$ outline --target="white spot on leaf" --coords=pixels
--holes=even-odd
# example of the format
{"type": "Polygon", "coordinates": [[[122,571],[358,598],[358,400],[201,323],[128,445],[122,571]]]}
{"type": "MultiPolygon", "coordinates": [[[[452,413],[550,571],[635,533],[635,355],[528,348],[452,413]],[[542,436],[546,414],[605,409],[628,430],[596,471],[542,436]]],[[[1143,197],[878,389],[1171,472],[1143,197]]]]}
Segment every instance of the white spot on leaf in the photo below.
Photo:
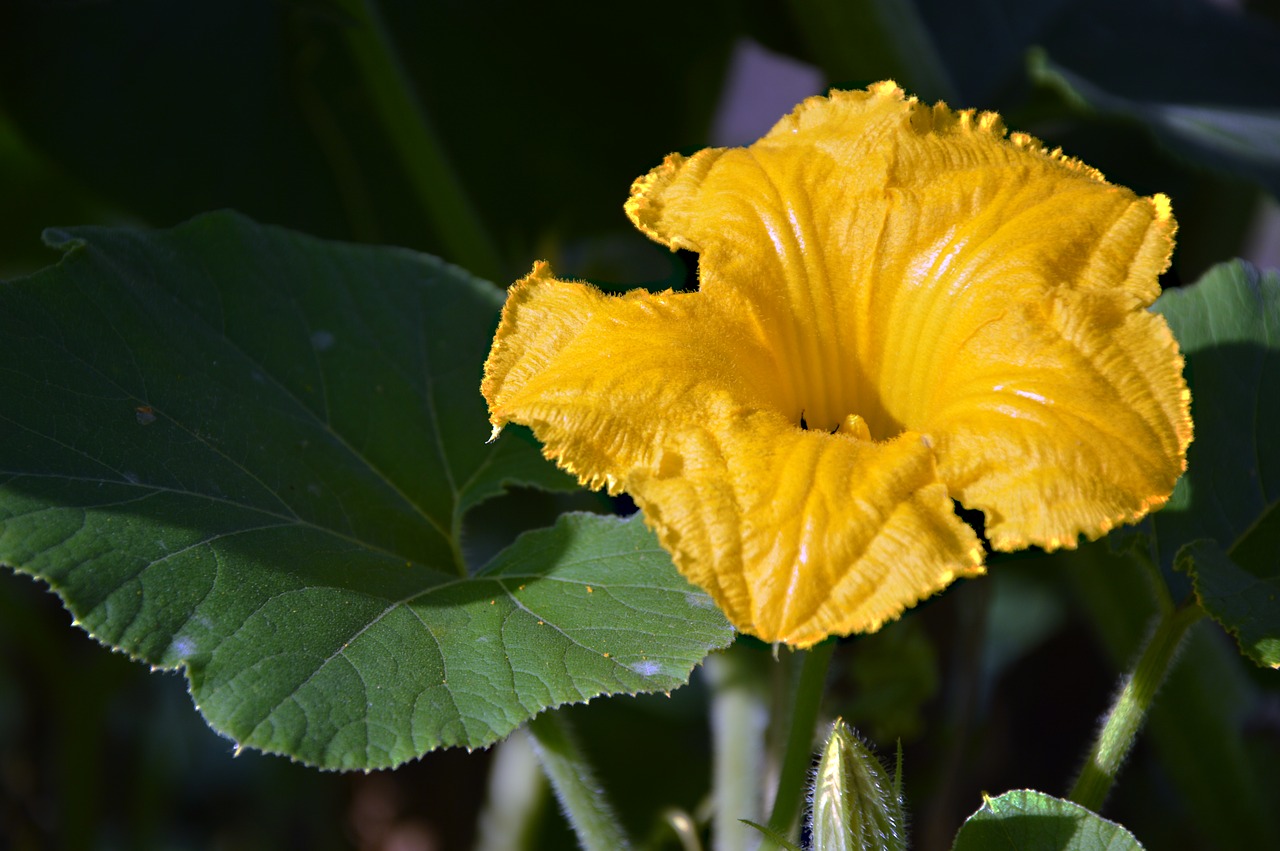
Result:
{"type": "Polygon", "coordinates": [[[661,674],[661,665],[656,662],[648,660],[643,660],[627,666],[634,672],[642,676],[649,677],[655,676],[661,674]]]}

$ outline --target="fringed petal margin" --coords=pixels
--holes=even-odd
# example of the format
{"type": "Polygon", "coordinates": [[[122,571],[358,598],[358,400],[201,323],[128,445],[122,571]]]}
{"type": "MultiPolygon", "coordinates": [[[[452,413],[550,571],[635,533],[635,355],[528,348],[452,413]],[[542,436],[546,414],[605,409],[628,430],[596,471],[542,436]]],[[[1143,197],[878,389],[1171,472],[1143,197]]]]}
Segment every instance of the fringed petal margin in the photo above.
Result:
{"type": "Polygon", "coordinates": [[[540,263],[510,290],[480,388],[488,403],[495,436],[507,421],[528,425],[545,445],[544,453],[589,486],[617,492],[631,470],[661,467],[663,448],[679,432],[700,427],[710,416],[724,417],[779,405],[773,356],[755,339],[755,332],[717,304],[690,293],[635,291],[622,296],[609,296],[588,285],[554,279],[547,264],[540,263]]]}
{"type": "Polygon", "coordinates": [[[982,548],[973,531],[955,516],[946,487],[937,478],[932,454],[921,434],[905,434],[886,444],[840,434],[801,430],[774,413],[762,412],[726,421],[705,421],[699,429],[681,432],[667,449],[665,466],[659,472],[637,471],[626,484],[685,576],[709,591],[736,627],[767,641],[807,648],[829,636],[872,631],[959,577],[981,573],[982,548]]]}
{"type": "Polygon", "coordinates": [[[703,294],[714,298],[734,291],[768,334],[786,392],[784,414],[802,411],[811,426],[829,430],[851,412],[863,417],[875,439],[888,440],[907,429],[929,434],[936,440],[940,474],[955,499],[987,513],[987,531],[998,548],[1074,546],[1079,535],[1095,538],[1119,523],[1135,521],[1164,502],[1183,468],[1191,430],[1181,358],[1163,320],[1145,311],[1159,293],[1158,275],[1168,266],[1176,227],[1167,197],[1142,198],[1106,182],[1099,172],[1023,134],[1008,135],[997,115],[922,105],[888,82],[867,89],[807,100],[754,146],[671,158],[633,186],[628,212],[643,231],[664,244],[699,249],[703,294]]]}
{"type": "Polygon", "coordinates": [[[497,430],[508,420],[530,425],[548,456],[589,486],[631,493],[686,577],[709,591],[737,627],[767,640],[808,647],[830,634],[872,630],[956,578],[980,571],[982,548],[971,530],[956,518],[924,437],[910,433],[884,445],[867,440],[856,422],[840,435],[805,430],[779,413],[772,354],[752,341],[754,331],[714,308],[718,302],[688,294],[607,296],[585,285],[555,280],[543,265],[512,289],[485,372],[483,389],[497,430]]]}
{"type": "Polygon", "coordinates": [[[587,485],[630,492],[685,575],[709,591],[738,628],[768,640],[807,647],[829,635],[871,630],[958,577],[980,571],[982,551],[974,534],[952,512],[951,499],[985,512],[987,534],[996,549],[1072,547],[1159,507],[1183,469],[1192,428],[1180,354],[1164,320],[1148,312],[1169,261],[1176,227],[1167,197],[1142,198],[1106,182],[1099,172],[1004,126],[997,115],[922,105],[890,83],[808,99],[751,147],[672,156],[634,183],[626,211],[638,229],[665,246],[699,251],[699,292],[606,296],[585,285],[556,281],[542,265],[511,290],[482,384],[496,434],[507,420],[530,425],[548,454],[587,485]]]}

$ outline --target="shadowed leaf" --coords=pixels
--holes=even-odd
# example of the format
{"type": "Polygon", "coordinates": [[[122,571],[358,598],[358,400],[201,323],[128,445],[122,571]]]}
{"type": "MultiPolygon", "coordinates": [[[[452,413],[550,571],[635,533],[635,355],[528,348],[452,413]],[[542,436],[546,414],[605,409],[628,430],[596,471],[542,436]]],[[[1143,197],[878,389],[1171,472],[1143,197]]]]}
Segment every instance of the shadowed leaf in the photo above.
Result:
{"type": "Polygon", "coordinates": [[[1125,828],[1073,803],[1036,791],[1018,789],[984,801],[984,806],[967,820],[956,836],[952,851],[1139,851],[1142,847],[1125,828]]]}
{"type": "Polygon", "coordinates": [[[85,228],[46,237],[67,252],[59,266],[0,286],[0,397],[10,401],[0,413],[0,561],[46,581],[93,636],[153,665],[186,670],[196,703],[217,730],[244,744],[334,769],[395,765],[438,746],[486,746],[546,707],[606,693],[674,689],[709,649],[728,643],[732,633],[708,599],[686,584],[640,521],[568,516],[553,529],[527,534],[479,573],[470,574],[460,553],[466,510],[513,483],[565,490],[573,484],[517,436],[486,446],[488,426],[477,384],[502,294],[441,261],[407,251],[336,245],[218,213],[161,233],[85,228]]]}
{"type": "Polygon", "coordinates": [[[1240,640],[1242,650],[1259,664],[1273,666],[1280,661],[1280,502],[1280,445],[1273,439],[1274,424],[1280,420],[1280,277],[1274,272],[1261,272],[1243,261],[1216,266],[1193,287],[1164,294],[1155,307],[1168,318],[1186,357],[1196,436],[1188,454],[1188,470],[1178,484],[1168,505],[1151,519],[1153,556],[1166,567],[1173,563],[1191,574],[1202,603],[1213,617],[1240,640]]]}

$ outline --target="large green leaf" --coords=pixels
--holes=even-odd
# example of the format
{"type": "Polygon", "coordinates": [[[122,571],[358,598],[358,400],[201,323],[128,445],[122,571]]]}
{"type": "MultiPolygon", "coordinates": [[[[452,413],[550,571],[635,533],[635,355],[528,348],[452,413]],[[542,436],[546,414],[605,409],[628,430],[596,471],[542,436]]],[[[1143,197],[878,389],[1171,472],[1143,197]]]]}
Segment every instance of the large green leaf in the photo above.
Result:
{"type": "Polygon", "coordinates": [[[1169,565],[1181,546],[1195,539],[1210,538],[1230,549],[1259,523],[1280,521],[1274,510],[1280,499],[1280,443],[1274,439],[1274,424],[1280,421],[1280,276],[1275,271],[1261,272],[1248,263],[1238,261],[1216,266],[1191,287],[1166,291],[1154,306],[1168,321],[1186,358],[1185,376],[1191,391],[1195,438],[1188,452],[1188,468],[1165,508],[1153,517],[1160,563],[1169,565]]]}
{"type": "Polygon", "coordinates": [[[966,821],[956,836],[952,851],[1139,851],[1142,847],[1124,827],[1109,821],[1078,805],[1037,791],[1017,790],[984,800],[984,805],[966,821]]]}
{"type": "Polygon", "coordinates": [[[561,489],[571,484],[517,434],[492,444],[477,382],[502,295],[456,268],[412,252],[326,243],[223,213],[162,233],[88,228],[48,235],[67,252],[60,265],[0,288],[0,561],[48,581],[80,623],[97,638],[155,666],[186,669],[195,701],[216,729],[247,745],[335,768],[390,766],[442,745],[486,746],[545,707],[607,693],[674,688],[709,649],[728,643],[731,631],[707,598],[686,584],[640,522],[570,517],[551,530],[527,535],[480,573],[468,575],[460,547],[465,511],[512,482],[561,489]]]}
{"type": "Polygon", "coordinates": [[[1201,602],[1224,627],[1238,636],[1243,650],[1261,665],[1280,664],[1280,481],[1280,444],[1272,436],[1280,418],[1280,274],[1261,271],[1242,261],[1216,266],[1191,288],[1164,293],[1155,308],[1167,318],[1184,351],[1196,436],[1188,454],[1188,470],[1178,484],[1167,506],[1150,521],[1155,556],[1165,567],[1174,562],[1191,573],[1201,602]]]}
{"type": "Polygon", "coordinates": [[[1072,103],[1105,115],[1131,119],[1144,125],[1171,151],[1194,163],[1212,167],[1225,173],[1253,180],[1275,194],[1280,194],[1280,104],[1260,105],[1241,105],[1212,101],[1205,103],[1183,100],[1139,99],[1120,95],[1054,62],[1041,51],[1034,53],[1031,68],[1033,79],[1061,91],[1072,103]]]}
{"type": "Polygon", "coordinates": [[[1027,49],[1043,46],[1058,64],[1106,90],[1135,101],[1265,107],[1280,107],[1280,95],[1272,83],[1280,66],[1280,30],[1267,17],[1247,15],[1205,0],[1183,0],[1174,7],[1166,0],[1024,0],[1018,3],[961,4],[944,0],[914,0],[913,4],[933,35],[935,44],[967,107],[1000,107],[998,101],[1018,94],[1025,81],[1027,49]]]}

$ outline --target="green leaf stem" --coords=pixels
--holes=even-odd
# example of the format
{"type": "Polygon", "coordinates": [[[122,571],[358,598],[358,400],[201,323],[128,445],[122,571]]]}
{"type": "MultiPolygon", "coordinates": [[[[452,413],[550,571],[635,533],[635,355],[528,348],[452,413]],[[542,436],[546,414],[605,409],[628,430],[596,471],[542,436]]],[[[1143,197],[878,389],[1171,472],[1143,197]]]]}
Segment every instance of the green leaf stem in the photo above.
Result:
{"type": "Polygon", "coordinates": [[[711,694],[709,716],[713,746],[712,789],[712,831],[717,851],[743,851],[759,847],[759,838],[751,827],[762,815],[764,778],[767,772],[765,745],[769,723],[767,675],[755,650],[742,641],[725,651],[708,657],[704,671],[711,694]]]}
{"type": "Polygon", "coordinates": [[[565,719],[559,715],[544,714],[532,719],[528,728],[536,754],[584,851],[626,851],[633,846],[620,824],[602,785],[565,719]]]}
{"type": "Polygon", "coordinates": [[[503,266],[498,248],[486,229],[447,156],[442,142],[413,93],[409,78],[396,56],[395,50],[375,3],[370,0],[336,0],[338,6],[350,19],[343,27],[344,36],[364,80],[374,107],[393,146],[400,157],[407,176],[450,257],[482,275],[494,279],[502,274],[503,266]]]}
{"type": "Polygon", "coordinates": [[[1175,665],[1179,649],[1189,628],[1205,615],[1200,605],[1193,604],[1165,613],[1147,642],[1135,666],[1126,678],[1098,734],[1070,795],[1071,800],[1091,810],[1099,810],[1105,801],[1125,760],[1134,744],[1157,694],[1175,665]]]}
{"type": "Polygon", "coordinates": [[[803,798],[802,790],[808,777],[807,767],[812,757],[812,744],[830,662],[837,643],[834,638],[829,638],[804,652],[799,680],[796,685],[788,725],[786,743],[779,772],[779,780],[768,825],[770,829],[784,835],[791,831],[800,811],[803,798]]]}

